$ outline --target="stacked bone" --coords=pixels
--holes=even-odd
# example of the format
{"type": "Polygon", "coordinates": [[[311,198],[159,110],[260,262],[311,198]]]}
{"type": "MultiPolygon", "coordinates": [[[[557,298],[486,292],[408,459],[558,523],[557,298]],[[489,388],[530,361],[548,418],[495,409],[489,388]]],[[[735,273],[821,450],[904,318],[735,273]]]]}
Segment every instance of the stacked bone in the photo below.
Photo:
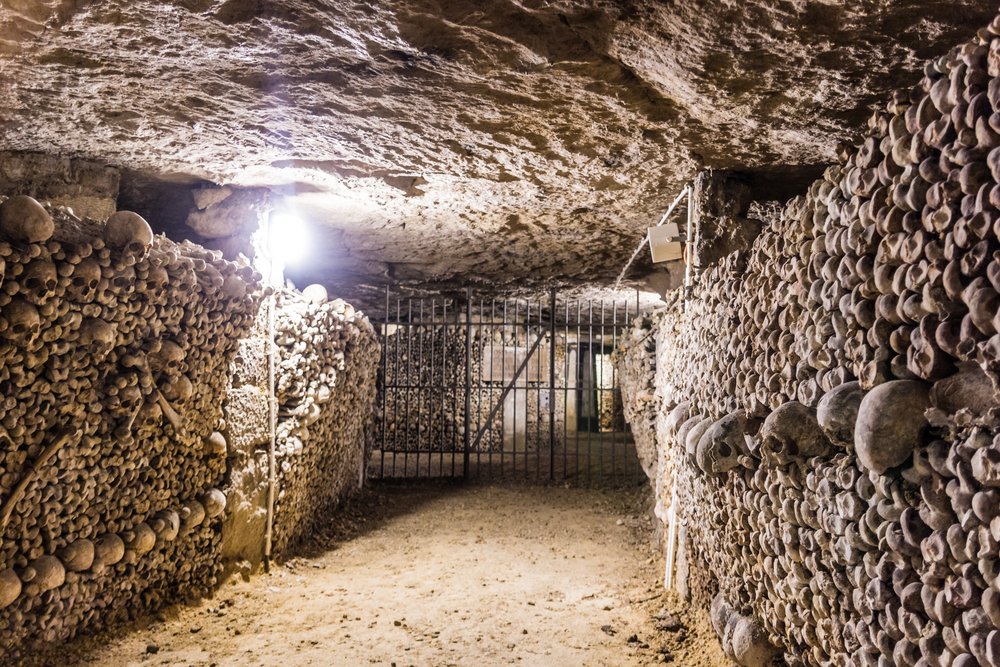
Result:
{"type": "Polygon", "coordinates": [[[624,330],[614,357],[623,402],[625,420],[630,424],[638,457],[645,473],[651,480],[655,480],[657,463],[656,446],[656,425],[659,412],[659,403],[655,395],[655,357],[656,347],[652,329],[652,320],[647,317],[638,317],[632,327],[624,330]]]}
{"type": "Polygon", "coordinates": [[[1000,444],[995,385],[1000,349],[1000,36],[1000,18],[972,42],[929,64],[921,84],[872,117],[865,142],[772,221],[745,257],[733,256],[702,276],[685,310],[679,298],[658,319],[656,384],[663,410],[658,428],[659,457],[678,464],[681,516],[687,524],[689,559],[697,566],[691,589],[705,604],[718,589],[734,615],[761,626],[757,645],[734,657],[744,665],[767,653],[765,641],[782,649],[789,664],[1000,665],[1000,593],[996,486],[1000,484],[1000,444]]]}
{"type": "Polygon", "coordinates": [[[274,551],[279,554],[312,532],[346,493],[357,488],[372,424],[376,373],[380,358],[380,349],[373,329],[365,316],[341,300],[310,299],[296,292],[284,291],[279,294],[276,312],[276,339],[280,360],[276,370],[278,409],[277,447],[278,479],[274,526],[274,551]]]}
{"type": "Polygon", "coordinates": [[[219,520],[226,499],[216,489],[225,470],[225,444],[217,434],[232,348],[252,321],[259,304],[258,274],[197,246],[154,237],[147,223],[134,213],[118,212],[103,225],[77,219],[67,210],[48,211],[32,199],[18,196],[0,202],[0,390],[4,398],[0,434],[2,512],[0,516],[0,659],[11,661],[26,644],[56,640],[209,588],[215,582],[219,520]]]}
{"type": "MultiPolygon", "coordinates": [[[[466,384],[466,331],[464,325],[443,326],[398,328],[385,339],[385,370],[388,395],[385,401],[385,435],[379,439],[388,451],[462,451],[464,445],[465,411],[464,393],[466,384]]],[[[471,437],[475,438],[501,391],[486,381],[482,372],[489,371],[490,340],[474,329],[470,356],[471,402],[471,437]]],[[[498,450],[502,439],[498,419],[484,431],[478,450],[483,451],[498,450]]],[[[495,349],[500,350],[513,333],[506,337],[500,330],[493,332],[495,349]]],[[[501,378],[503,373],[497,368],[496,377],[501,378]]]]}

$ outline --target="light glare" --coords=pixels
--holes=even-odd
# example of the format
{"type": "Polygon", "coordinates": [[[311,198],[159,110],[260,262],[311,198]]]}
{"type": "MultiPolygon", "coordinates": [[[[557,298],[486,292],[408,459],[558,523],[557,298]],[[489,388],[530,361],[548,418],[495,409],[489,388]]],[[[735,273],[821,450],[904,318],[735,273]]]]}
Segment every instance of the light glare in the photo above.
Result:
{"type": "Polygon", "coordinates": [[[302,261],[306,255],[306,249],[309,243],[309,231],[307,226],[301,218],[293,213],[286,211],[273,213],[270,220],[270,237],[269,242],[270,250],[274,259],[283,266],[293,265],[302,261]]]}

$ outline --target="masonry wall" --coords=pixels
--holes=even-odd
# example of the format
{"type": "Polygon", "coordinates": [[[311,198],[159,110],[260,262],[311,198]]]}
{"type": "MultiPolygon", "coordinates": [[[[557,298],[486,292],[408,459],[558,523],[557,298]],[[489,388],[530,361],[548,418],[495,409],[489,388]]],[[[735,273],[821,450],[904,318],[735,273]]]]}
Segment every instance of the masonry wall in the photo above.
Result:
{"type": "Polygon", "coordinates": [[[660,520],[667,521],[673,484],[677,483],[681,555],[678,571],[682,591],[710,610],[724,646],[740,665],[762,665],[777,657],[792,665],[992,665],[1000,662],[1000,502],[1000,427],[997,423],[1000,283],[1000,125],[994,122],[1000,109],[1000,44],[993,26],[974,41],[929,64],[922,82],[873,115],[865,140],[767,224],[748,252],[732,254],[702,274],[687,304],[679,293],[655,317],[656,356],[654,408],[631,391],[633,431],[650,433],[649,410],[655,409],[656,487],[660,520]]]}

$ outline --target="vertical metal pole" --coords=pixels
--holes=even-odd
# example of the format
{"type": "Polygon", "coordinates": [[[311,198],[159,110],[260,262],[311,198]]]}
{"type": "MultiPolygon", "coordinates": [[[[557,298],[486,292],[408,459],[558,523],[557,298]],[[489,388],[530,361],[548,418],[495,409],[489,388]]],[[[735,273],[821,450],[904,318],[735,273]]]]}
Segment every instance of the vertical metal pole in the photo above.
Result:
{"type": "MultiPolygon", "coordinates": [[[[515,378],[511,394],[513,409],[512,452],[512,475],[516,473],[517,465],[517,457],[516,452],[518,427],[517,410],[517,396],[518,390],[517,381],[515,378]]],[[[515,371],[519,367],[518,358],[518,350],[520,346],[519,337],[519,310],[520,304],[519,300],[514,300],[514,317],[512,323],[512,330],[514,339],[513,354],[513,367],[515,371]]]]}
{"type": "MultiPolygon", "coordinates": [[[[506,383],[506,360],[507,338],[506,340],[508,317],[508,302],[506,297],[503,302],[503,313],[502,317],[503,323],[501,330],[502,334],[501,349],[502,358],[501,359],[501,376],[506,383]]],[[[501,478],[504,474],[504,470],[506,450],[505,434],[501,428],[501,451],[500,464],[501,478]]]]}
{"type": "MultiPolygon", "coordinates": [[[[494,296],[491,300],[491,308],[489,312],[490,324],[488,329],[489,333],[490,349],[489,382],[487,385],[489,399],[488,403],[493,404],[498,398],[495,389],[494,360],[495,356],[496,322],[495,323],[496,308],[496,300],[494,296]]],[[[494,443],[494,447],[499,447],[501,459],[501,477],[502,475],[502,454],[503,442],[502,423],[503,417],[502,410],[499,414],[500,423],[495,432],[499,433],[499,442],[494,443]]],[[[495,449],[491,448],[489,460],[490,465],[491,477],[496,453],[495,449]]]]}
{"type": "Polygon", "coordinates": [[[444,477],[444,454],[448,439],[448,420],[445,419],[448,390],[447,358],[449,357],[447,339],[448,324],[447,319],[447,297],[442,297],[442,308],[441,331],[442,336],[441,357],[440,396],[440,436],[441,440],[439,461],[440,475],[444,477]]]}
{"type": "MultiPolygon", "coordinates": [[[[617,435],[616,412],[616,400],[617,382],[615,365],[611,363],[611,390],[610,394],[611,408],[611,441],[612,455],[611,453],[612,467],[611,477],[613,484],[616,480],[617,473],[616,466],[616,459],[617,455],[616,448],[617,435]]],[[[617,331],[618,327],[617,310],[617,300],[612,300],[612,310],[613,322],[611,336],[612,334],[612,354],[614,354],[617,344],[617,331]]],[[[621,451],[626,452],[624,445],[621,451]]]]}
{"type": "Polygon", "coordinates": [[[422,409],[422,402],[424,386],[423,378],[424,368],[424,300],[422,296],[419,303],[418,327],[417,325],[418,339],[416,378],[416,426],[415,469],[414,477],[420,477],[420,461],[422,453],[422,423],[424,416],[422,409]]]}
{"type": "MultiPolygon", "coordinates": [[[[397,296],[397,314],[394,353],[394,374],[395,386],[393,405],[393,422],[394,426],[391,476],[395,477],[396,471],[396,463],[399,450],[400,427],[399,410],[401,400],[400,391],[405,391],[406,382],[401,374],[399,364],[400,358],[400,340],[403,336],[404,330],[401,324],[401,299],[397,296]]],[[[405,329],[407,337],[410,332],[405,329]]]]}
{"type": "Polygon", "coordinates": [[[582,389],[582,355],[583,351],[582,340],[582,305],[578,297],[576,304],[576,340],[577,352],[576,365],[572,372],[576,375],[574,393],[576,427],[574,431],[575,472],[574,477],[578,482],[580,477],[581,456],[580,451],[580,420],[582,413],[583,394],[582,389]]]}
{"type": "Polygon", "coordinates": [[[604,452],[604,432],[601,422],[606,395],[604,384],[604,377],[606,357],[605,352],[605,325],[606,315],[605,310],[606,304],[602,297],[600,315],[600,339],[599,343],[600,357],[601,362],[599,372],[601,376],[600,380],[597,384],[598,392],[598,430],[599,452],[599,476],[603,482],[604,477],[603,458],[604,452]]]}
{"type": "MultiPolygon", "coordinates": [[[[595,389],[597,382],[597,375],[595,371],[594,346],[594,302],[592,298],[588,305],[587,338],[587,363],[590,370],[589,386],[587,389],[587,486],[590,486],[591,478],[593,471],[593,446],[594,414],[598,411],[596,406],[597,396],[595,389]]],[[[600,422],[597,427],[600,428],[600,422]]]]}
{"type": "Polygon", "coordinates": [[[383,378],[382,415],[380,453],[380,461],[379,478],[384,477],[385,451],[387,436],[387,405],[389,398],[388,353],[388,342],[389,310],[390,296],[389,287],[387,284],[386,289],[385,314],[382,327],[383,335],[383,354],[382,362],[383,378]]]}
{"type": "Polygon", "coordinates": [[[268,473],[266,517],[266,526],[263,564],[265,571],[269,573],[273,542],[273,529],[276,491],[276,438],[277,416],[276,381],[276,356],[278,352],[276,341],[276,318],[277,288],[268,299],[268,394],[269,428],[268,473]]]}
{"type": "Polygon", "coordinates": [[[564,360],[563,389],[563,426],[562,431],[563,453],[563,461],[562,476],[563,480],[567,479],[569,438],[568,409],[569,383],[569,374],[570,370],[569,361],[570,357],[569,352],[569,331],[570,327],[569,312],[569,300],[564,301],[564,321],[563,325],[564,343],[563,352],[564,360]]]}
{"type": "Polygon", "coordinates": [[[408,298],[408,311],[405,367],[406,371],[405,394],[405,415],[406,433],[404,446],[403,469],[403,477],[409,477],[408,461],[412,443],[411,429],[412,425],[412,417],[410,409],[411,403],[411,393],[413,385],[413,359],[412,340],[414,333],[412,310],[412,298],[408,298]]]}
{"type": "Polygon", "coordinates": [[[465,401],[463,452],[463,478],[467,480],[469,476],[471,433],[471,368],[472,346],[472,289],[466,289],[466,348],[465,371],[465,401]]]}
{"type": "MultiPolygon", "coordinates": [[[[482,409],[483,395],[483,384],[482,379],[483,361],[482,356],[484,347],[483,342],[484,329],[483,324],[483,298],[480,296],[478,312],[478,336],[475,346],[476,350],[474,358],[478,360],[478,372],[473,376],[476,386],[476,433],[484,432],[484,439],[488,436],[484,429],[488,429],[490,425],[482,423],[484,418],[482,409]]],[[[476,477],[480,478],[482,467],[481,460],[483,439],[480,439],[480,444],[477,448],[476,455],[477,462],[476,477]]]]}
{"type": "Polygon", "coordinates": [[[557,291],[553,288],[551,291],[549,356],[549,446],[550,450],[549,473],[550,482],[555,480],[555,459],[556,427],[555,419],[556,409],[556,376],[555,372],[556,350],[556,327],[557,291]]]}

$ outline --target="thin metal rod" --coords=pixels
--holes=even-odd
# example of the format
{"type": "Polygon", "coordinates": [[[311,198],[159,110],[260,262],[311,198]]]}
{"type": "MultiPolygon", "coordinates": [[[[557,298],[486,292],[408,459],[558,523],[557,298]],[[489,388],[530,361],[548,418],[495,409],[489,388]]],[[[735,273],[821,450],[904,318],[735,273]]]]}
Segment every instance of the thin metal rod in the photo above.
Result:
{"type": "MultiPolygon", "coordinates": [[[[606,400],[606,394],[604,385],[605,353],[604,342],[605,334],[606,304],[602,298],[600,313],[600,338],[599,342],[600,358],[600,366],[598,370],[600,377],[597,383],[598,391],[598,420],[597,418],[599,457],[599,479],[603,480],[604,476],[604,469],[603,465],[604,453],[604,428],[602,423],[604,404],[606,400]]],[[[595,364],[598,358],[595,354],[595,364]]]]}
{"type": "MultiPolygon", "coordinates": [[[[518,409],[517,396],[517,388],[515,384],[512,397],[513,413],[512,462],[511,471],[514,475],[517,470],[517,438],[519,422],[517,416],[518,409]]],[[[519,325],[520,305],[520,300],[514,300],[514,315],[511,326],[514,340],[512,364],[517,368],[518,364],[518,351],[520,348],[520,329],[519,325]]]]}
{"type": "MultiPolygon", "coordinates": [[[[648,232],[646,233],[623,269],[614,286],[617,290],[627,274],[628,270],[639,254],[648,242],[648,232]]],[[[685,195],[689,195],[691,189],[691,185],[686,185],[681,191],[670,205],[659,221],[656,226],[660,226],[664,224],[685,195]]]]}
{"type": "Polygon", "coordinates": [[[466,289],[466,320],[465,324],[466,344],[465,375],[465,395],[464,400],[465,406],[463,444],[463,479],[469,479],[471,432],[471,367],[472,345],[472,289],[466,289]]]}
{"type": "Polygon", "coordinates": [[[569,437],[568,408],[569,396],[569,332],[570,328],[569,309],[569,300],[564,301],[564,313],[565,315],[563,327],[564,340],[563,351],[564,362],[563,375],[563,412],[562,443],[563,458],[562,479],[565,480],[567,476],[568,463],[567,459],[568,455],[569,437]]]}
{"type": "MultiPolygon", "coordinates": [[[[613,483],[617,480],[616,460],[617,456],[616,449],[617,433],[616,410],[616,375],[615,366],[612,362],[611,367],[611,389],[610,393],[611,409],[611,458],[612,466],[611,479],[613,483]]],[[[617,316],[617,300],[612,300],[612,307],[612,355],[617,345],[617,331],[618,327],[617,316]]]]}
{"type": "Polygon", "coordinates": [[[556,353],[556,322],[557,294],[556,289],[551,289],[551,315],[549,349],[549,445],[550,452],[549,471],[549,481],[555,481],[556,422],[555,418],[556,408],[556,375],[555,371],[556,353]]]}
{"type": "Polygon", "coordinates": [[[277,289],[269,297],[268,310],[268,398],[269,424],[268,477],[266,516],[266,529],[264,551],[264,570],[269,572],[273,545],[273,531],[276,488],[276,444],[277,414],[276,383],[276,358],[277,353],[276,334],[276,319],[277,289]]]}
{"type": "Polygon", "coordinates": [[[589,377],[588,397],[589,407],[588,411],[587,454],[587,482],[589,487],[592,480],[592,433],[595,416],[597,412],[595,387],[596,387],[595,359],[594,344],[593,321],[593,301],[589,301],[588,344],[588,362],[590,370],[589,377]]]}
{"type": "MultiPolygon", "coordinates": [[[[416,447],[417,453],[415,459],[415,477],[420,477],[420,464],[422,437],[422,433],[421,424],[424,414],[422,410],[422,401],[424,390],[423,382],[424,360],[424,328],[422,325],[417,327],[418,344],[417,355],[417,364],[416,371],[418,387],[416,391],[416,434],[417,442],[416,447]]],[[[423,320],[424,300],[422,297],[419,302],[419,316],[421,321],[423,320]]]]}
{"type": "MultiPolygon", "coordinates": [[[[408,307],[408,311],[406,345],[406,356],[405,363],[407,384],[413,384],[413,367],[412,340],[414,332],[413,327],[409,324],[412,319],[412,299],[407,299],[408,307]]],[[[407,390],[405,394],[405,423],[406,427],[405,438],[406,438],[403,462],[403,473],[404,477],[409,475],[408,461],[409,451],[412,445],[411,440],[412,437],[410,432],[412,421],[412,414],[410,409],[411,403],[410,399],[412,390],[407,390]]],[[[419,447],[419,437],[417,445],[419,447]]]]}
{"type": "Polygon", "coordinates": [[[382,421],[381,428],[380,461],[379,478],[384,477],[384,471],[387,428],[387,405],[389,397],[389,390],[388,385],[389,381],[388,372],[388,331],[390,295],[389,286],[386,286],[385,319],[382,326],[383,338],[382,371],[382,421]]]}
{"type": "MultiPolygon", "coordinates": [[[[501,350],[502,354],[501,363],[501,377],[506,378],[507,343],[508,301],[504,298],[503,305],[503,326],[501,330],[502,339],[501,344],[501,350]]],[[[500,466],[501,478],[504,474],[504,470],[506,454],[506,435],[501,428],[501,439],[502,437],[500,456],[500,466]]],[[[503,404],[502,400],[498,398],[498,403],[503,404]]]]}
{"type": "MultiPolygon", "coordinates": [[[[394,352],[394,378],[397,383],[401,382],[399,363],[401,337],[403,336],[403,329],[401,325],[401,299],[397,296],[397,313],[394,352]]],[[[399,410],[400,399],[399,390],[393,392],[394,397],[393,404],[393,420],[394,428],[393,439],[392,476],[394,477],[396,473],[396,450],[399,446],[400,431],[399,410]]],[[[408,378],[406,384],[409,384],[408,378]]]]}
{"type": "MultiPolygon", "coordinates": [[[[489,369],[488,395],[491,401],[493,400],[495,383],[494,367],[496,331],[495,324],[496,299],[492,296],[491,301],[489,334],[490,356],[489,369]]],[[[502,456],[503,440],[502,417],[499,427],[495,427],[495,432],[499,433],[499,440],[490,451],[491,474],[492,468],[493,458],[496,453],[495,448],[499,447],[501,454],[501,470],[502,468],[502,456]]]]}

